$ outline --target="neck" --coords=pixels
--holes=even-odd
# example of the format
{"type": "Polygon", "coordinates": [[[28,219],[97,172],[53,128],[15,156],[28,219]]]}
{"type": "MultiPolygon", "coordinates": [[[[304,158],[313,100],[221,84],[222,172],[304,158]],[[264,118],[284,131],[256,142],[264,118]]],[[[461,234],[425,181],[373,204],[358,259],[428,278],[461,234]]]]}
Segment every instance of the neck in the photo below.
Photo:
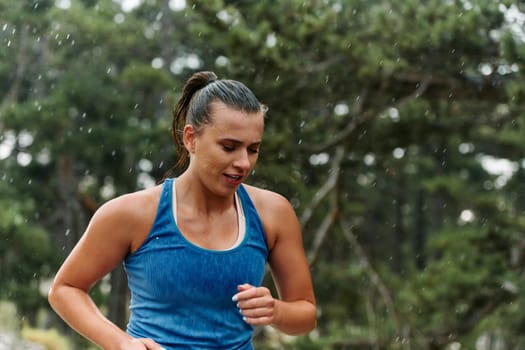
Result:
{"type": "Polygon", "coordinates": [[[231,209],[234,204],[234,196],[221,196],[214,193],[192,175],[187,172],[178,177],[175,183],[177,195],[177,200],[178,204],[189,207],[198,212],[207,215],[211,215],[224,212],[225,211],[231,209]]]}

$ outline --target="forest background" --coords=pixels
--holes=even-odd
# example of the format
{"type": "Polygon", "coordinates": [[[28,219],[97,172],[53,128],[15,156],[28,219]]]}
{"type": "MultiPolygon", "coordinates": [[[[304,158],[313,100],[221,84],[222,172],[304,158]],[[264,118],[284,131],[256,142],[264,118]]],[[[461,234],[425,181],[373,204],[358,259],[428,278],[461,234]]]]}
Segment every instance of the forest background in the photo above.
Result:
{"type": "MultiPolygon", "coordinates": [[[[171,110],[186,79],[196,70],[213,70],[221,77],[244,81],[269,108],[265,136],[259,161],[249,182],[281,193],[289,198],[300,218],[318,303],[318,328],[306,337],[286,337],[267,328],[257,329],[255,337],[260,349],[450,349],[505,350],[525,348],[525,181],[525,2],[500,0],[411,0],[211,1],[0,0],[0,301],[0,327],[47,345],[47,349],[58,349],[58,338],[68,340],[67,349],[87,349],[90,345],[71,332],[49,308],[45,295],[55,271],[83,232],[90,217],[101,204],[118,195],[154,185],[177,158],[170,137],[171,110]]],[[[123,328],[126,322],[127,290],[121,267],[94,287],[92,296],[108,316],[123,328]]]]}

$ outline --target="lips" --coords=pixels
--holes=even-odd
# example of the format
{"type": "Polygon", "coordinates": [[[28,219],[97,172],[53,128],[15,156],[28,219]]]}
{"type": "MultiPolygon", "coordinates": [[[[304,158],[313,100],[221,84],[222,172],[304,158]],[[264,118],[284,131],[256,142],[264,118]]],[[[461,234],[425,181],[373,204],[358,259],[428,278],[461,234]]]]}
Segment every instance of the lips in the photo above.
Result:
{"type": "Polygon", "coordinates": [[[241,182],[243,176],[239,175],[224,174],[229,183],[237,184],[241,182]]]}

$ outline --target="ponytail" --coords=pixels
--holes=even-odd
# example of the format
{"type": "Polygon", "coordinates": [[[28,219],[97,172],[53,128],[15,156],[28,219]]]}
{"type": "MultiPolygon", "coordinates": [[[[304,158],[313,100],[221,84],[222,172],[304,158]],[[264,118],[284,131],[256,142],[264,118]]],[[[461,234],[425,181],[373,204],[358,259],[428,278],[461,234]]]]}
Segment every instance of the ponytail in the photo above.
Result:
{"type": "Polygon", "coordinates": [[[178,155],[178,160],[173,170],[185,168],[189,155],[184,145],[182,137],[182,130],[186,123],[186,119],[191,100],[198,91],[217,79],[216,73],[204,71],[196,73],[187,81],[183,88],[183,94],[173,111],[172,132],[172,136],[178,155]]]}

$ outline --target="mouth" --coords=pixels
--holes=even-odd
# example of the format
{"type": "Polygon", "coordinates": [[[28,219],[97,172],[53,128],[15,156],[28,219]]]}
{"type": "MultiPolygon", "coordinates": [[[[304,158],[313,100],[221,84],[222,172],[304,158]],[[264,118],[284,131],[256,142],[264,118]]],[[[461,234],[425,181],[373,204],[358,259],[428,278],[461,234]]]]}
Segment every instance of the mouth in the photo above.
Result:
{"type": "Polygon", "coordinates": [[[240,183],[243,177],[240,175],[238,175],[224,174],[227,179],[230,183],[240,183]]]}

